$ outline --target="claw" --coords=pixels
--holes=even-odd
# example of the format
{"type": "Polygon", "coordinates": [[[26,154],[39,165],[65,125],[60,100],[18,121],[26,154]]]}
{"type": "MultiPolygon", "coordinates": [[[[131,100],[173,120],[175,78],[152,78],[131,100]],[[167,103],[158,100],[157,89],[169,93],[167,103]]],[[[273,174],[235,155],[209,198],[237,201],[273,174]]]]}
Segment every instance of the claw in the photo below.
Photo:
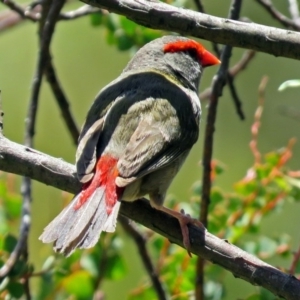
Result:
{"type": "Polygon", "coordinates": [[[178,219],[180,225],[183,238],[183,244],[187,251],[190,257],[192,257],[191,250],[191,245],[189,235],[189,231],[188,224],[192,224],[200,228],[205,229],[204,225],[198,220],[193,218],[188,214],[185,213],[184,209],[181,209],[180,212],[174,211],[163,206],[155,206],[156,209],[163,211],[169,214],[178,219]]]}

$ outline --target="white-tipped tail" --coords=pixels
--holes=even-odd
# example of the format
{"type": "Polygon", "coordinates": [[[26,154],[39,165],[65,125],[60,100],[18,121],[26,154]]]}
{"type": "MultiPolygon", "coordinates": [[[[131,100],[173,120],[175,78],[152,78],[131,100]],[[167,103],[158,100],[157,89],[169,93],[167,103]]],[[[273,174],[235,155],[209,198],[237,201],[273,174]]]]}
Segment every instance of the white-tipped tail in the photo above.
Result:
{"type": "Polygon", "coordinates": [[[98,241],[102,231],[113,232],[115,231],[118,213],[120,207],[120,203],[118,200],[109,216],[107,213],[105,199],[105,188],[99,187],[94,192],[90,198],[78,209],[75,209],[80,194],[76,196],[70,204],[45,228],[43,233],[39,238],[42,242],[47,243],[54,242],[54,250],[68,256],[73,253],[76,248],[89,248],[94,246],[98,241]]]}

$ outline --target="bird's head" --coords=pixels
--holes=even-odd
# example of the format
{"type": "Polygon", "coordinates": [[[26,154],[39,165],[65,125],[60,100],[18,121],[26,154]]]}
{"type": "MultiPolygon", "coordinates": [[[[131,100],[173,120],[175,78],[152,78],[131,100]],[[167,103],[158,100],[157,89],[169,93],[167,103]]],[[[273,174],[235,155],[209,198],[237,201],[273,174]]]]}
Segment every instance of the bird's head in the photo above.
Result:
{"type": "Polygon", "coordinates": [[[168,76],[170,76],[181,82],[184,86],[196,90],[198,89],[201,74],[203,68],[214,65],[219,64],[220,60],[204,48],[204,46],[193,40],[184,37],[176,36],[165,36],[152,41],[139,50],[127,66],[124,71],[140,70],[147,69],[153,69],[163,73],[168,76]]]}

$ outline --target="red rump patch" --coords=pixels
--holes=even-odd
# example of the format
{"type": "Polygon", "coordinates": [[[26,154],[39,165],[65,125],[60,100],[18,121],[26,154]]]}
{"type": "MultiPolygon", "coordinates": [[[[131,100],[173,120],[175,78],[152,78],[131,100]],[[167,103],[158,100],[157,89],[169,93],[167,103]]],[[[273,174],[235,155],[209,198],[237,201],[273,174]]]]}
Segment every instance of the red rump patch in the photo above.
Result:
{"type": "Polygon", "coordinates": [[[105,194],[106,210],[109,216],[115,204],[121,196],[123,192],[124,188],[120,188],[115,184],[115,180],[118,175],[117,162],[118,160],[108,155],[104,155],[100,157],[97,163],[94,176],[90,182],[84,184],[79,198],[77,203],[74,208],[76,210],[80,208],[92,195],[96,189],[96,188],[101,187],[105,187],[105,194]]]}
{"type": "Polygon", "coordinates": [[[164,46],[164,52],[166,53],[170,52],[172,53],[184,51],[188,51],[192,50],[196,52],[199,61],[203,67],[211,66],[212,65],[219,64],[220,60],[204,48],[204,46],[197,42],[192,40],[177,40],[179,41],[169,43],[164,46]]]}

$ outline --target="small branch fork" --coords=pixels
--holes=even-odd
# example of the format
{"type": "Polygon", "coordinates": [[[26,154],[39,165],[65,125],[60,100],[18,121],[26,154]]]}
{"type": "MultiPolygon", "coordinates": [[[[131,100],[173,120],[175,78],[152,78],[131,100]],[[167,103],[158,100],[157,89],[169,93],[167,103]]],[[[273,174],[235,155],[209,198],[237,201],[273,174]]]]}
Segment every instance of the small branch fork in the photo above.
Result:
{"type": "MultiPolygon", "coordinates": [[[[38,22],[41,17],[41,5],[34,5],[22,6],[11,0],[0,0],[0,1],[10,9],[9,11],[4,11],[0,13],[0,32],[5,30],[22,22],[25,20],[29,20],[33,22],[38,22]]],[[[75,10],[67,12],[61,12],[59,16],[58,20],[68,21],[73,20],[95,13],[108,13],[101,9],[93,7],[89,5],[83,5],[83,6],[75,10]]]]}
{"type": "Polygon", "coordinates": [[[284,27],[294,29],[292,30],[300,31],[299,16],[298,6],[296,0],[289,0],[290,5],[289,6],[290,12],[292,16],[293,19],[290,19],[283,14],[275,8],[271,0],[256,0],[261,6],[265,8],[265,9],[270,15],[284,26],[284,27]]]}

